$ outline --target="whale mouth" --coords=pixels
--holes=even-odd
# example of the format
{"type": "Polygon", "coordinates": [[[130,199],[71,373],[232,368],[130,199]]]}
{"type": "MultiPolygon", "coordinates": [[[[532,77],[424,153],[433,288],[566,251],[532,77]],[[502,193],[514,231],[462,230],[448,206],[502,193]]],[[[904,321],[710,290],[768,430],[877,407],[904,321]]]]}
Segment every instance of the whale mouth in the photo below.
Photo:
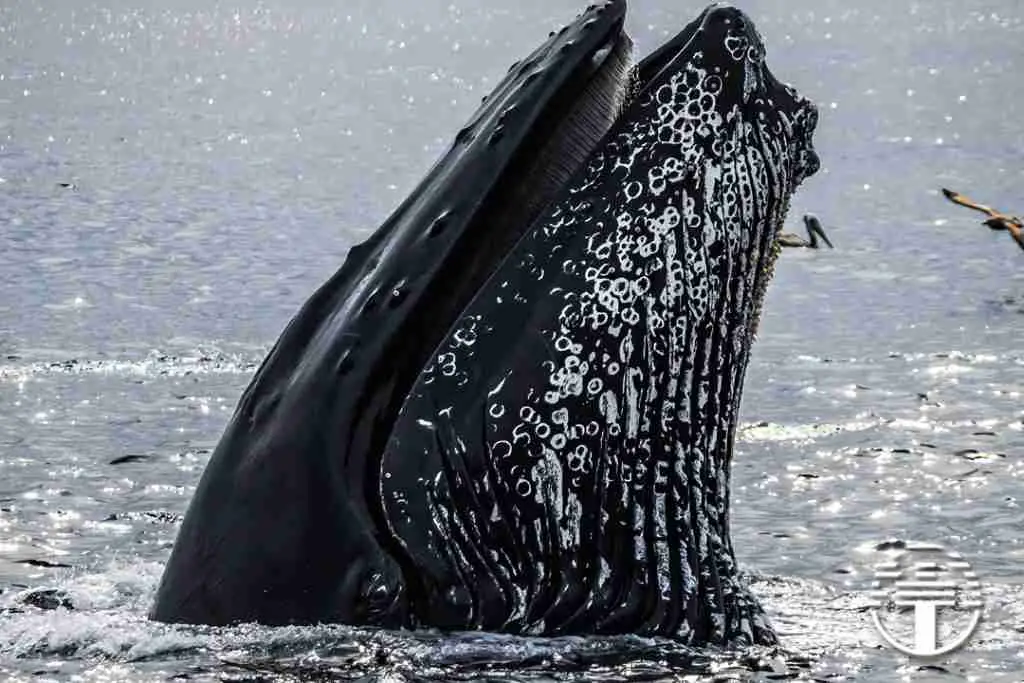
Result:
{"type": "Polygon", "coordinates": [[[215,624],[254,621],[271,624],[330,622],[551,633],[667,633],[694,642],[772,642],[759,610],[737,582],[728,531],[729,469],[744,374],[791,193],[819,164],[811,139],[818,118],[814,106],[768,72],[762,38],[741,11],[716,4],[636,66],[624,24],[625,0],[590,7],[509,71],[415,190],[307,301],[282,334],[246,389],[199,483],[161,581],[152,615],[159,620],[215,624]]]}
{"type": "MultiPolygon", "coordinates": [[[[502,146],[510,150],[506,178],[478,206],[476,224],[468,227],[456,258],[461,274],[446,281],[447,311],[433,310],[437,333],[445,330],[543,210],[565,191],[571,178],[587,160],[608,132],[626,115],[631,104],[641,99],[657,97],[657,88],[685,69],[698,54],[720,71],[721,96],[772,120],[774,131],[794,152],[789,171],[792,189],[821,167],[812,140],[818,117],[817,107],[789,86],[778,81],[764,64],[764,42],[751,21],[739,10],[724,3],[713,3],[685,28],[636,64],[633,59],[633,42],[624,30],[625,2],[613,0],[590,7],[527,58],[512,65],[507,78],[485,101],[485,105],[456,136],[453,151],[483,139],[500,152],[502,146]],[[508,135],[507,116],[518,109],[524,92],[553,73],[556,65],[565,76],[556,95],[546,99],[531,128],[518,137],[508,135]]],[[[708,111],[684,112],[683,135],[706,128],[708,111]]],[[[776,234],[783,228],[780,222],[772,227],[776,234]]],[[[771,261],[764,266],[771,274],[771,261]]]]}

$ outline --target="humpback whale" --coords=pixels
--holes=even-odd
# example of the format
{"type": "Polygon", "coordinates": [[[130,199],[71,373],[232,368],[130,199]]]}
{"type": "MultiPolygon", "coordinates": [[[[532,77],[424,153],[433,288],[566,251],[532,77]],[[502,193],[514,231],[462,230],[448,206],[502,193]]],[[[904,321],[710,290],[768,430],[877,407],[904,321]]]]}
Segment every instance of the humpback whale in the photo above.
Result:
{"type": "Polygon", "coordinates": [[[623,0],[594,4],[510,70],[412,194],[301,308],[252,378],[202,476],[165,569],[150,616],[164,622],[289,624],[335,622],[397,628],[477,629],[526,634],[632,633],[665,635],[692,644],[773,643],[776,635],[738,575],[729,532],[730,468],[744,376],[791,194],[819,165],[812,143],[817,108],[768,72],[762,40],[748,17],[730,6],[713,4],[666,44],[632,67],[623,0]]]}

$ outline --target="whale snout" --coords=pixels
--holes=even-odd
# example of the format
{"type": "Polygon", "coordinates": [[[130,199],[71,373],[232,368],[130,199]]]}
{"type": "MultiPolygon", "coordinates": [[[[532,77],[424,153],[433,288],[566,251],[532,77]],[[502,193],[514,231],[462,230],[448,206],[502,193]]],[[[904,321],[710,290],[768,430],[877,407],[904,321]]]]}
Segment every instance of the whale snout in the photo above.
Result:
{"type": "Polygon", "coordinates": [[[819,115],[815,104],[798,93],[793,87],[778,80],[767,67],[764,41],[754,24],[741,10],[727,3],[715,3],[706,8],[698,20],[699,26],[697,33],[701,48],[707,55],[708,61],[717,65],[728,90],[731,86],[735,101],[760,109],[762,116],[773,119],[775,132],[788,139],[792,152],[791,176],[794,187],[820,169],[821,163],[812,143],[819,115]]]}

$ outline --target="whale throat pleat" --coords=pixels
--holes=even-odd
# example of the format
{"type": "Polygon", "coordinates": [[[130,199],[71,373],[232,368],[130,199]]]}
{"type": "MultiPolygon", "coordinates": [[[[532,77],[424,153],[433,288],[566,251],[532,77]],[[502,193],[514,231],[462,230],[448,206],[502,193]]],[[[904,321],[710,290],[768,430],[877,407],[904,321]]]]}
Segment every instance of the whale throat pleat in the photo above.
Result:
{"type": "MultiPolygon", "coordinates": [[[[440,611],[456,615],[455,622],[477,628],[554,635],[584,632],[661,634],[695,643],[774,643],[764,612],[739,577],[728,533],[729,470],[744,376],[759,310],[776,253],[773,245],[790,195],[806,172],[813,107],[791,95],[792,117],[778,105],[755,35],[733,10],[713,9],[681,34],[682,48],[646,64],[662,81],[632,91],[628,67],[614,80],[626,106],[583,163],[553,149],[585,149],[595,129],[582,102],[534,162],[553,175],[560,172],[549,153],[578,168],[486,280],[427,363],[401,408],[382,459],[384,513],[429,596],[412,609],[414,624],[436,624],[440,611]]],[[[595,77],[591,97],[600,102],[602,89],[595,77]]],[[[609,51],[609,75],[621,69],[609,51]]]]}

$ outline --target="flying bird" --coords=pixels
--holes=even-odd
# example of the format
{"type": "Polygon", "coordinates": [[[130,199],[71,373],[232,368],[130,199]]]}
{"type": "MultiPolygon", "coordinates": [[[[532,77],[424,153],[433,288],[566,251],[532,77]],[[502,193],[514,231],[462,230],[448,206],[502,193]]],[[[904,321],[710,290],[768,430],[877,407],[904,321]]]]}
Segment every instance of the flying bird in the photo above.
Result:
{"type": "Polygon", "coordinates": [[[1020,217],[1008,215],[974,201],[957,192],[942,187],[942,194],[952,202],[957,204],[986,214],[988,218],[982,223],[993,230],[1004,230],[1009,232],[1011,236],[1022,249],[1024,249],[1024,222],[1020,217]]]}

